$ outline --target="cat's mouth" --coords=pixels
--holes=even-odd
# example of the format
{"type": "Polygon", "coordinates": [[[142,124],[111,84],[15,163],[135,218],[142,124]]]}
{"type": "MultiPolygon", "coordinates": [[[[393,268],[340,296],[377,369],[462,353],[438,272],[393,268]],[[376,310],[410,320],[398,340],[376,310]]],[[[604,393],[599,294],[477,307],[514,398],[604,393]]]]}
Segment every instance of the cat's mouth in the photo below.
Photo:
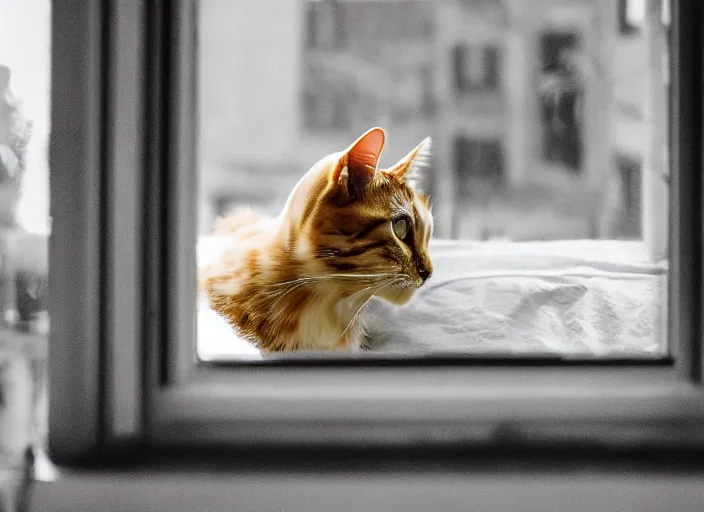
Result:
{"type": "Polygon", "coordinates": [[[382,290],[375,295],[395,305],[402,305],[410,301],[417,289],[418,289],[422,286],[424,282],[422,279],[414,280],[410,279],[406,280],[404,280],[382,290]]]}

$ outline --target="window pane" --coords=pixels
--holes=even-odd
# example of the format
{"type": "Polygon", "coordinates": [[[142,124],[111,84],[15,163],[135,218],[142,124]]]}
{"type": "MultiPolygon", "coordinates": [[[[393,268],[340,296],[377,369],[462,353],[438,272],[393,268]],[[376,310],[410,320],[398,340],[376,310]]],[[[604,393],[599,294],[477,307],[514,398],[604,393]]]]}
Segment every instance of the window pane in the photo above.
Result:
{"type": "MultiPolygon", "coordinates": [[[[668,225],[668,66],[669,12],[662,0],[474,1],[437,2],[420,0],[258,1],[200,0],[198,36],[199,190],[199,355],[205,359],[248,357],[262,347],[275,351],[298,349],[356,349],[348,334],[366,326],[364,344],[373,351],[523,354],[556,353],[580,357],[663,356],[667,350],[664,336],[668,225]],[[431,135],[431,154],[413,188],[430,196],[434,231],[428,246],[424,238],[430,222],[424,204],[410,200],[412,238],[400,239],[394,223],[403,208],[392,201],[374,205],[362,171],[355,168],[353,142],[375,125],[386,130],[378,169],[389,169],[431,135]],[[387,300],[399,286],[374,281],[380,272],[419,283],[430,266],[432,275],[401,308],[387,300]],[[347,298],[351,293],[370,294],[375,294],[363,307],[347,298]],[[332,205],[337,192],[349,195],[344,207],[332,205]],[[225,229],[213,235],[217,217],[226,217],[225,229]],[[231,214],[248,206],[256,214],[231,214]],[[269,224],[255,222],[257,215],[272,219],[269,224]],[[311,179],[293,191],[304,174],[311,179]]],[[[367,158],[377,156],[373,136],[361,143],[367,158]]],[[[389,176],[377,169],[372,184],[389,176]]]]}
{"type": "MultiPolygon", "coordinates": [[[[50,0],[27,0],[0,4],[0,467],[20,465],[24,449],[29,445],[44,447],[46,426],[46,364],[48,323],[47,308],[47,259],[49,220],[48,143],[50,115],[50,0]]],[[[0,498],[9,489],[0,489],[0,498]]]]}

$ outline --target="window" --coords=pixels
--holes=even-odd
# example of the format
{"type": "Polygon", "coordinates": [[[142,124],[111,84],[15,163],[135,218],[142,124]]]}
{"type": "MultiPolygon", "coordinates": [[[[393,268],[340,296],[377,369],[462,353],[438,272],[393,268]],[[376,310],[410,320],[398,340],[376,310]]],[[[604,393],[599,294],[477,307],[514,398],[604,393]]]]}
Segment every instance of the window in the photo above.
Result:
{"type": "Polygon", "coordinates": [[[307,39],[307,44],[309,48],[322,50],[341,49],[345,41],[345,5],[335,2],[307,1],[305,10],[307,18],[307,24],[305,32],[307,39]]]}
{"type": "Polygon", "coordinates": [[[485,240],[501,235],[501,229],[486,225],[477,226],[471,221],[476,215],[476,210],[486,209],[485,201],[490,200],[504,184],[504,169],[501,140],[493,140],[470,139],[466,137],[458,137],[455,141],[455,153],[454,160],[457,185],[456,193],[457,197],[456,202],[461,207],[471,210],[463,215],[458,215],[458,220],[453,227],[454,237],[459,239],[474,238],[485,240]],[[479,236],[466,232],[468,224],[479,230],[479,236]]]}
{"type": "Polygon", "coordinates": [[[627,156],[617,155],[616,160],[621,178],[621,186],[623,189],[624,200],[623,211],[621,217],[621,222],[618,228],[617,235],[625,238],[635,237],[642,230],[641,223],[641,182],[642,168],[639,162],[627,156]]]}
{"type": "Polygon", "coordinates": [[[581,107],[583,78],[575,75],[580,71],[574,63],[580,53],[577,36],[573,33],[550,33],[542,35],[542,69],[548,81],[552,79],[564,84],[562,88],[555,87],[542,97],[543,146],[544,157],[547,161],[561,164],[574,171],[581,170],[583,128],[581,124],[581,107]]]}
{"type": "MultiPolygon", "coordinates": [[[[428,109],[429,88],[433,85],[425,78],[431,63],[431,36],[432,12],[427,2],[387,1],[359,2],[322,2],[312,1],[304,3],[309,13],[335,13],[334,20],[320,18],[315,26],[324,28],[311,28],[312,22],[305,29],[309,38],[319,31],[344,34],[344,44],[307,45],[303,48],[301,65],[293,71],[293,76],[300,76],[303,92],[301,111],[304,129],[314,133],[335,132],[348,135],[362,126],[391,122],[401,125],[408,121],[423,117],[428,109]]],[[[284,37],[278,36],[279,43],[294,47],[284,37]]],[[[298,85],[289,78],[286,83],[292,91],[298,85]]],[[[283,23],[292,28],[296,23],[286,19],[283,23]]]]}
{"type": "Polygon", "coordinates": [[[455,162],[458,175],[465,176],[470,180],[473,178],[496,178],[500,181],[503,176],[503,166],[501,154],[501,145],[500,141],[494,140],[485,141],[481,140],[471,140],[460,136],[455,142],[456,152],[455,162]]]}
{"type": "MultiPolygon", "coordinates": [[[[461,301],[454,300],[459,328],[449,328],[444,320],[424,325],[425,334],[410,339],[406,326],[425,316],[436,298],[422,294],[396,313],[381,301],[373,300],[358,314],[373,334],[363,341],[377,352],[403,352],[429,357],[434,350],[531,355],[546,353],[588,358],[644,356],[660,358],[670,350],[660,334],[667,320],[660,288],[666,285],[667,202],[642,193],[643,228],[622,239],[624,219],[635,212],[615,159],[625,148],[649,161],[648,172],[662,176],[669,166],[660,151],[667,145],[666,85],[651,73],[667,74],[663,62],[655,63],[646,48],[666,50],[665,40],[646,46],[654,32],[642,35],[638,54],[631,53],[616,30],[616,12],[603,1],[585,5],[577,2],[562,9],[546,4],[536,8],[533,21],[527,21],[518,7],[489,3],[474,7],[470,4],[409,1],[317,2],[287,7],[286,16],[267,18],[268,4],[250,8],[253,19],[266,18],[266,34],[253,22],[236,31],[216,23],[224,14],[218,2],[198,2],[200,35],[194,42],[195,59],[203,63],[198,80],[201,101],[232,103],[240,108],[214,109],[200,115],[197,164],[201,182],[235,183],[223,170],[226,161],[238,162],[245,170],[236,181],[240,198],[232,205],[281,212],[295,183],[318,159],[343,149],[373,125],[383,126],[401,147],[385,145],[380,166],[389,166],[428,134],[435,139],[433,174],[436,236],[460,247],[462,239],[494,243],[483,253],[471,250],[442,264],[467,277],[459,285],[449,273],[429,289],[465,286],[461,301]],[[345,47],[296,48],[298,33],[319,30],[297,24],[304,9],[327,13],[326,31],[344,25],[345,47]],[[612,293],[611,283],[580,274],[578,260],[595,272],[623,265],[640,272],[644,263],[660,278],[644,277],[641,291],[625,286],[612,293]],[[211,56],[224,54],[249,29],[247,40],[263,43],[241,47],[246,56],[226,55],[244,66],[235,78],[211,56]],[[586,317],[610,314],[612,306],[621,312],[615,338],[611,326],[585,328],[586,317]],[[625,97],[637,111],[658,107],[651,117],[625,121],[620,104],[625,97]],[[531,267],[561,275],[557,288],[546,274],[532,280],[521,274],[531,267]],[[524,258],[505,255],[504,267],[495,266],[500,251],[527,251],[524,258]],[[262,65],[274,48],[281,57],[276,70],[262,65]],[[405,23],[420,27],[424,18],[433,31],[404,32],[405,23]],[[645,334],[627,316],[650,318],[645,334]],[[465,96],[467,92],[497,91],[503,69],[501,94],[465,96]],[[497,304],[478,321],[474,310],[497,304]],[[522,300],[531,302],[530,314],[522,312],[522,300]],[[250,199],[256,190],[272,199],[250,199]],[[497,277],[484,277],[477,268],[497,273],[497,277]],[[227,77],[231,88],[214,87],[227,77]],[[646,94],[637,82],[652,84],[646,94]],[[637,308],[652,307],[646,315],[637,308]]],[[[197,354],[202,361],[251,359],[253,333],[232,330],[200,294],[198,299],[197,354]]],[[[214,238],[206,231],[199,233],[199,269],[216,253],[214,238]]],[[[658,177],[641,185],[666,196],[670,186],[658,177]]],[[[267,313],[252,314],[243,307],[240,322],[269,317],[267,313]]],[[[348,261],[335,261],[338,273],[356,268],[348,261]]],[[[200,226],[214,226],[213,215],[200,226]]],[[[611,280],[634,278],[610,275],[611,280]]]]}
{"type": "Polygon", "coordinates": [[[453,71],[455,79],[455,90],[459,93],[466,93],[479,90],[496,90],[499,86],[498,49],[494,47],[472,46],[461,44],[453,47],[453,71]]]}
{"type": "MultiPolygon", "coordinates": [[[[348,133],[305,134],[300,123],[304,60],[299,29],[288,24],[302,20],[300,3],[271,0],[243,3],[247,16],[230,16],[227,28],[215,23],[233,3],[204,0],[196,2],[121,4],[70,11],[53,6],[54,43],[52,78],[52,232],[50,241],[51,287],[62,295],[50,295],[51,327],[50,405],[52,455],[62,461],[134,441],[167,449],[180,445],[388,443],[486,443],[506,439],[581,441],[587,439],[616,444],[699,440],[703,409],[698,319],[691,312],[700,310],[701,75],[701,41],[695,35],[702,9],[681,1],[673,19],[672,108],[669,112],[662,82],[650,81],[641,103],[652,125],[624,131],[608,100],[611,81],[592,77],[584,82],[584,170],[576,176],[542,164],[539,45],[544,23],[525,28],[525,39],[506,41],[506,99],[499,110],[457,103],[446,75],[432,72],[437,116],[429,122],[394,124],[387,110],[394,89],[385,89],[375,59],[395,59],[395,49],[380,50],[366,60],[362,51],[346,59],[366,93],[380,89],[378,119],[388,132],[382,168],[401,158],[412,143],[431,133],[437,142],[432,168],[438,254],[462,254],[457,265],[480,261],[485,266],[468,270],[465,279],[508,279],[517,301],[508,303],[498,282],[464,288],[449,264],[432,277],[454,305],[442,336],[422,336],[435,325],[429,309],[389,310],[384,303],[369,304],[382,320],[376,327],[378,349],[358,354],[297,354],[262,357],[220,325],[205,333],[196,294],[197,245],[208,233],[195,233],[200,201],[215,204],[220,194],[201,194],[200,182],[217,189],[221,168],[239,161],[241,188],[257,183],[277,193],[291,190],[306,168],[359,135],[352,124],[348,133]],[[624,199],[605,184],[620,178],[611,149],[628,143],[622,132],[632,135],[643,156],[643,229],[631,243],[609,235],[611,216],[624,199]],[[453,223],[463,210],[457,195],[454,139],[475,140],[458,157],[476,162],[501,162],[504,180],[472,215],[479,228],[452,238],[453,223]],[[601,281],[620,299],[598,301],[613,314],[597,313],[600,324],[579,321],[579,297],[593,292],[601,281]],[[547,348],[543,332],[514,338],[470,321],[494,318],[498,325],[542,326],[565,331],[547,348]],[[633,293],[646,280],[654,297],[636,323],[626,325],[618,314],[644,305],[633,293]],[[617,336],[592,337],[595,328],[639,341],[636,331],[652,333],[644,344],[614,346],[617,336]],[[396,318],[415,320],[413,332],[392,330],[396,318]],[[444,349],[418,342],[414,354],[402,348],[421,339],[445,341],[444,349]],[[671,121],[673,142],[665,159],[662,131],[671,121]],[[217,81],[225,58],[240,72],[217,81]],[[534,299],[562,290],[550,308],[534,299]],[[472,351],[460,344],[474,325],[472,351]],[[584,281],[570,281],[564,274],[590,272],[584,281]],[[257,37],[267,41],[266,53],[258,54],[257,37]],[[578,350],[565,350],[566,343],[580,339],[578,350]],[[575,330],[571,333],[557,318],[568,319],[575,330]],[[568,261],[569,272],[554,268],[568,261]]],[[[579,8],[530,17],[579,26],[581,48],[602,67],[613,68],[615,34],[589,32],[591,26],[617,27],[607,8],[584,12],[600,2],[579,2],[579,8]]],[[[452,52],[432,46],[429,59],[450,70],[452,52]]],[[[449,9],[443,19],[466,21],[451,9],[471,9],[471,4],[427,3],[449,9]]],[[[433,31],[446,34],[466,28],[450,23],[433,31]]],[[[648,71],[657,59],[644,58],[641,63],[648,71]]],[[[426,58],[419,41],[414,54],[426,58]]]]}

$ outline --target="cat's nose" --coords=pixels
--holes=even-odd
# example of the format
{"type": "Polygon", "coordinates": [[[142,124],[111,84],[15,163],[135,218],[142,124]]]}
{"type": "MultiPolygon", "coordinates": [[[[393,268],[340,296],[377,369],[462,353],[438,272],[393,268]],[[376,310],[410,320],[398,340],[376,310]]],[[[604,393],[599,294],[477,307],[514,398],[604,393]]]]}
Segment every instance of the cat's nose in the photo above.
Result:
{"type": "Polygon", "coordinates": [[[424,282],[432,275],[431,271],[424,267],[420,267],[418,270],[419,276],[423,281],[424,282]]]}

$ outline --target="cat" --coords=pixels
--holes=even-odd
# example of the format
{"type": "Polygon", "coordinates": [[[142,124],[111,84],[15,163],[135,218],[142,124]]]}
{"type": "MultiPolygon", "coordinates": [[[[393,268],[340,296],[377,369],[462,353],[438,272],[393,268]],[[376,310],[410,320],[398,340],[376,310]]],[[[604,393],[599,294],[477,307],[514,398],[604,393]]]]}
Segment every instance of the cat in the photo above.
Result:
{"type": "Polygon", "coordinates": [[[207,297],[210,307],[263,353],[305,350],[320,351],[359,351],[363,346],[364,331],[357,315],[373,295],[397,305],[405,304],[432,274],[433,268],[427,247],[434,230],[429,197],[416,188],[419,173],[428,163],[432,143],[429,136],[390,169],[378,169],[378,163],[385,141],[385,132],[376,126],[363,134],[345,150],[323,157],[297,183],[277,218],[264,217],[250,209],[240,209],[215,222],[214,235],[227,238],[227,247],[222,256],[202,268],[199,277],[199,287],[207,297]]]}

